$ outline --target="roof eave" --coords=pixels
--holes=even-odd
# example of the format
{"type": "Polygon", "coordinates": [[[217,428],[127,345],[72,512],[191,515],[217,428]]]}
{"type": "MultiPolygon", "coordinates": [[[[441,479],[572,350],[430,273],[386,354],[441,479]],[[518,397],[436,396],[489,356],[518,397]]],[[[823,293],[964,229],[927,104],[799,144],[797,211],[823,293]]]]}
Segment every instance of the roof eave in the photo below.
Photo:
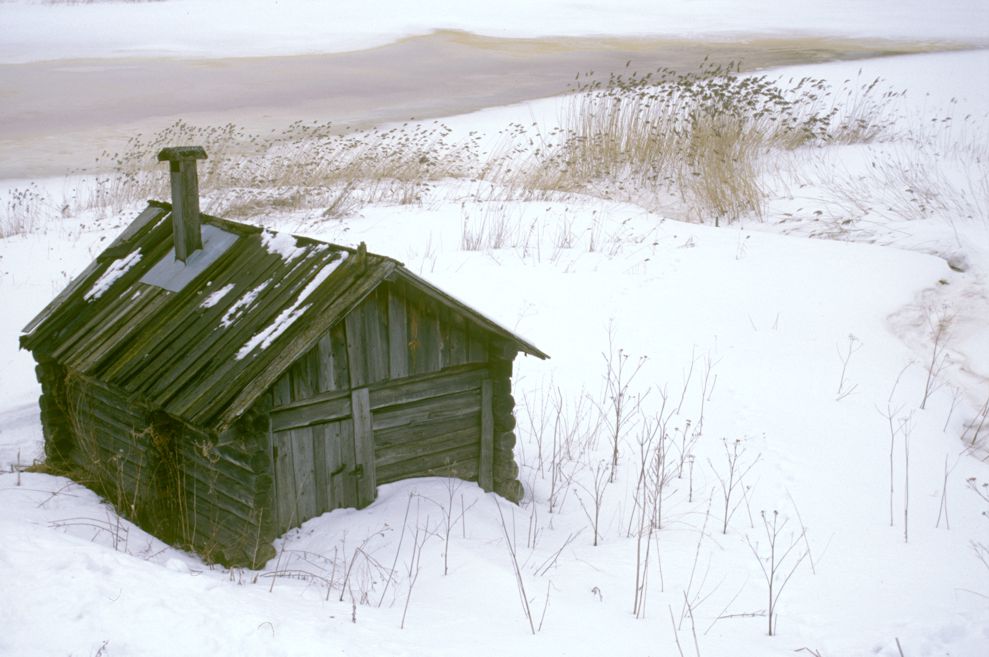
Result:
{"type": "Polygon", "coordinates": [[[413,273],[403,266],[399,265],[391,276],[399,277],[404,281],[426,295],[445,305],[456,309],[469,319],[487,330],[514,344],[523,353],[545,360],[551,357],[526,340],[491,320],[481,313],[459,300],[436,287],[413,273]]]}

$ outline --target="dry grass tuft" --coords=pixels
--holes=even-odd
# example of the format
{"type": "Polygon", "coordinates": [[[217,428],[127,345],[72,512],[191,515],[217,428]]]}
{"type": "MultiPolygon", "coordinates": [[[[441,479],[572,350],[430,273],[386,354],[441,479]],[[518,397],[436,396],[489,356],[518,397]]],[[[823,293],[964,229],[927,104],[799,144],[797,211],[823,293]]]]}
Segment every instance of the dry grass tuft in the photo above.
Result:
{"type": "Polygon", "coordinates": [[[138,135],[130,139],[125,153],[103,153],[96,164],[116,172],[100,181],[100,187],[105,193],[95,203],[118,205],[150,197],[168,198],[168,181],[155,157],[162,147],[178,144],[201,144],[210,157],[200,164],[200,185],[205,194],[205,211],[242,218],[300,209],[319,210],[325,218],[339,217],[370,203],[412,204],[421,202],[433,183],[444,178],[471,178],[479,169],[476,141],[455,142],[450,139],[450,128],[436,121],[429,126],[408,123],[395,128],[356,132],[336,129],[332,124],[296,122],[282,130],[263,135],[249,133],[234,124],[218,127],[199,127],[180,121],[151,136],[138,135]]]}
{"type": "Polygon", "coordinates": [[[25,187],[18,187],[8,190],[6,199],[3,204],[3,212],[0,216],[0,239],[18,235],[24,235],[34,231],[43,223],[43,219],[52,213],[51,203],[47,195],[39,188],[37,184],[32,182],[25,187]]]}
{"type": "Polygon", "coordinates": [[[521,187],[588,192],[615,199],[642,203],[648,206],[678,205],[687,218],[718,224],[748,215],[762,217],[764,193],[759,183],[767,153],[804,146],[871,141],[881,137],[893,123],[882,110],[894,93],[880,91],[878,79],[855,87],[847,85],[835,95],[823,80],[805,78],[783,84],[766,76],[740,76],[737,64],[719,65],[705,62],[696,72],[681,74],[665,68],[649,74],[612,75],[605,81],[580,78],[562,129],[536,150],[529,166],[520,174],[525,180],[521,187]]]}

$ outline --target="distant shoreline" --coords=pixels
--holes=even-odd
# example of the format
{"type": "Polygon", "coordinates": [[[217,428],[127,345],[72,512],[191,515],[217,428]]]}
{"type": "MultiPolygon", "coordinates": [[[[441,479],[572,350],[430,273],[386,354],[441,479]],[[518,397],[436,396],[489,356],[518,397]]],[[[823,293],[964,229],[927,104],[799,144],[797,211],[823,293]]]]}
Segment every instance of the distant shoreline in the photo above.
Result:
{"type": "Polygon", "coordinates": [[[661,67],[692,70],[707,56],[719,62],[740,61],[744,71],[789,65],[975,48],[973,44],[800,36],[740,35],[733,39],[592,37],[498,38],[445,30],[370,49],[330,54],[217,59],[125,58],[62,60],[0,65],[0,178],[34,178],[88,171],[101,151],[119,151],[131,135],[153,133],[180,119],[198,125],[236,124],[250,131],[278,129],[298,120],[334,123],[359,128],[415,118],[430,119],[565,93],[577,74],[592,71],[599,76],[628,69],[643,72],[661,67]]]}

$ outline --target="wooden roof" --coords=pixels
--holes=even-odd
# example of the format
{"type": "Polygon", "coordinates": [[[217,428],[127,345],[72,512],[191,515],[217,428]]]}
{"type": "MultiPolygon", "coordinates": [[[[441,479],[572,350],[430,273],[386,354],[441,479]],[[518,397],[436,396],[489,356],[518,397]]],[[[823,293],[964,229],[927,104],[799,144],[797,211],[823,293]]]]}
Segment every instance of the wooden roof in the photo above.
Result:
{"type": "Polygon", "coordinates": [[[300,356],[313,346],[323,332],[342,318],[385,280],[401,279],[524,353],[546,358],[542,351],[416,276],[393,259],[315,240],[279,233],[203,215],[204,248],[179,268],[174,263],[171,205],[152,201],[142,214],[24,329],[20,345],[61,363],[68,368],[104,382],[145,403],[198,426],[223,430],[246,410],[300,356]]]}

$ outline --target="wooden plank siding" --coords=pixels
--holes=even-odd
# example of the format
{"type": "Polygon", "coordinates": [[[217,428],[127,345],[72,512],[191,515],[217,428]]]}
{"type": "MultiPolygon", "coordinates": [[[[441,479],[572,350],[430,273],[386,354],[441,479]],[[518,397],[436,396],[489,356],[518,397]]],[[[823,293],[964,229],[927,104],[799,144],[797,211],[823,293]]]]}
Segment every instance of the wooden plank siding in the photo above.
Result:
{"type": "Polygon", "coordinates": [[[350,418],[304,427],[273,432],[272,439],[274,458],[274,512],[276,519],[276,533],[280,534],[313,517],[337,508],[358,506],[357,483],[352,474],[356,462],[353,423],[350,418]]]}
{"type": "Polygon", "coordinates": [[[357,490],[357,508],[362,508],[371,504],[376,497],[377,483],[375,475],[374,443],[372,414],[368,389],[363,387],[353,391],[351,398],[355,456],[353,473],[356,480],[357,490]]]}
{"type": "Polygon", "coordinates": [[[318,337],[316,345],[297,360],[274,384],[276,407],[307,400],[320,393],[349,390],[418,375],[430,374],[465,365],[486,363],[488,356],[487,336],[469,324],[461,317],[442,308],[433,300],[408,290],[400,283],[384,283],[341,321],[318,337]]]}
{"type": "Polygon", "coordinates": [[[377,485],[411,477],[441,475],[476,480],[482,471],[487,474],[486,487],[491,490],[493,466],[493,420],[490,375],[486,364],[466,364],[443,371],[392,381],[388,380],[346,392],[328,392],[278,406],[271,410],[272,448],[275,455],[275,509],[279,531],[284,531],[316,515],[341,507],[364,506],[374,499],[377,485]],[[481,439],[488,431],[487,447],[481,439]]]}

